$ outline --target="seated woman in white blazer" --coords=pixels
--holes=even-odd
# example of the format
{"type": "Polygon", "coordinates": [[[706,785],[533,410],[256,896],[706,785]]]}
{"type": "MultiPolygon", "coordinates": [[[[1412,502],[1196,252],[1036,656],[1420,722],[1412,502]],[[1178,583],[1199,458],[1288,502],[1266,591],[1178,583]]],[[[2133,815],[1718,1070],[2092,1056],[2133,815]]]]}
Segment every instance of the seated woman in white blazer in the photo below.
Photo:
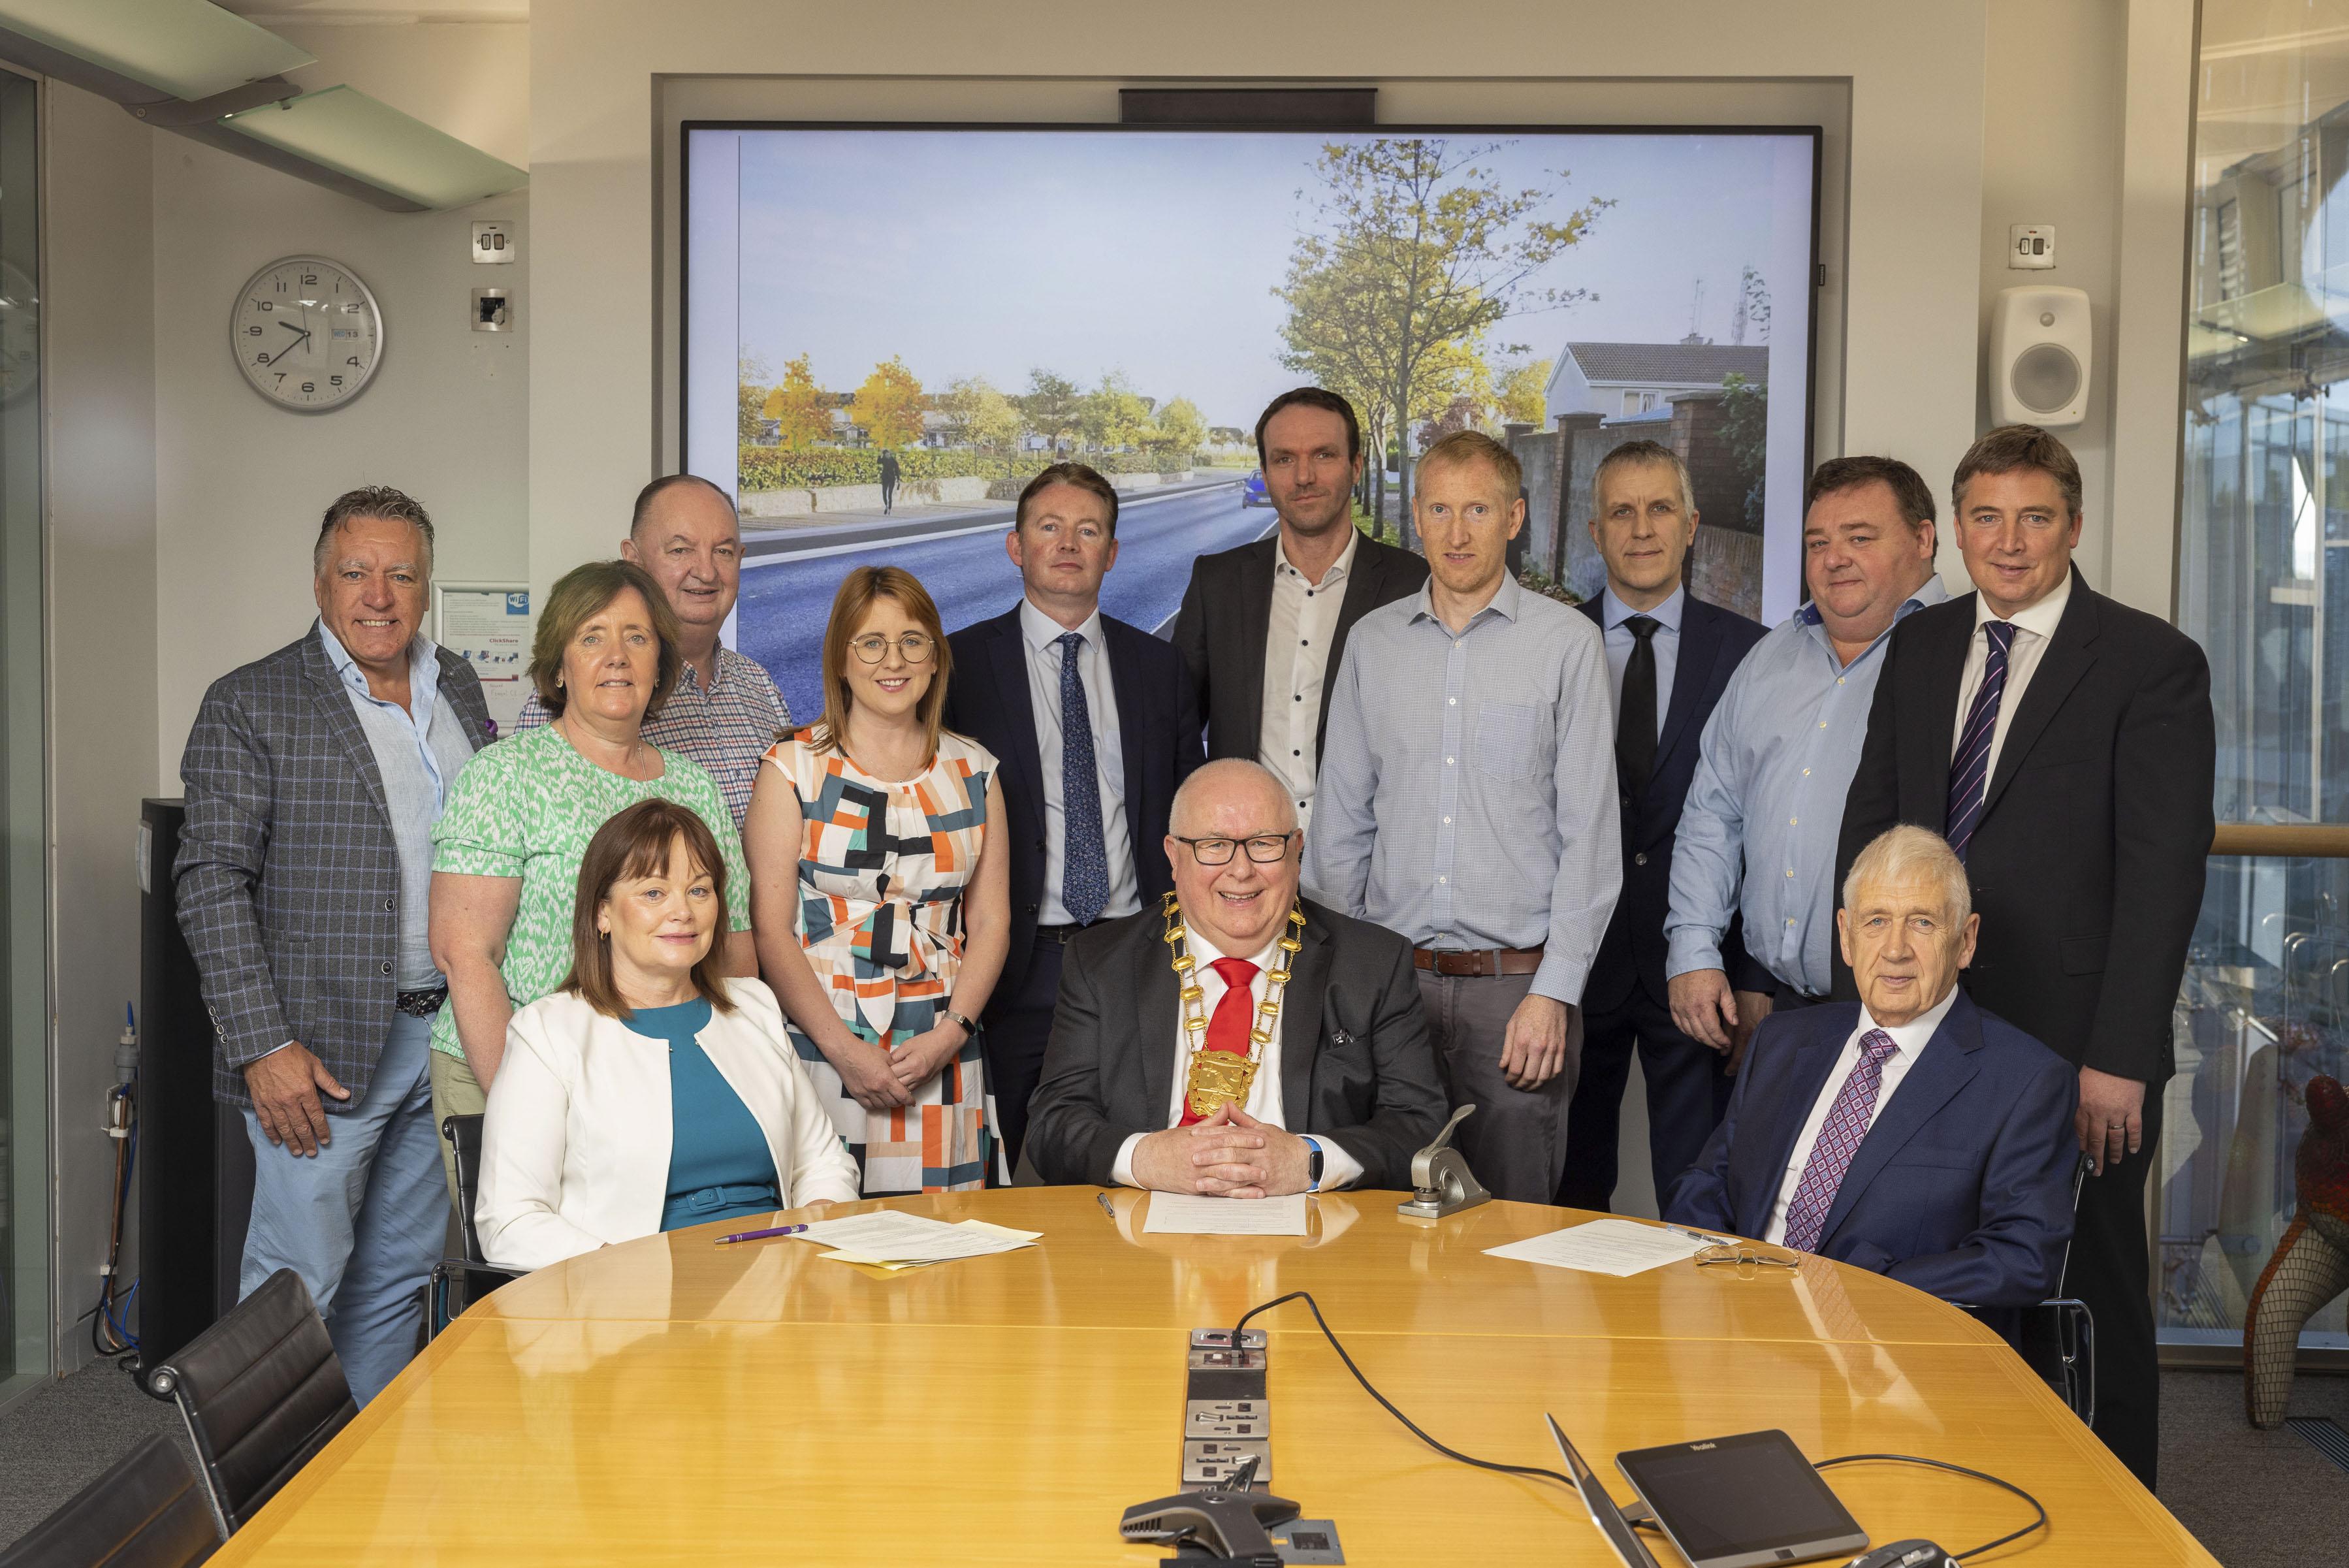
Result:
{"type": "Polygon", "coordinates": [[[725,919],[725,867],[709,827],[690,809],[655,797],[619,812],[596,833],[585,856],[574,912],[574,966],[559,989],[512,1016],[504,1060],[488,1096],[476,1221],[486,1260],[501,1268],[524,1271],[657,1231],[859,1197],[857,1171],[787,1038],[776,998],[759,980],[725,978],[713,938],[725,919]]]}

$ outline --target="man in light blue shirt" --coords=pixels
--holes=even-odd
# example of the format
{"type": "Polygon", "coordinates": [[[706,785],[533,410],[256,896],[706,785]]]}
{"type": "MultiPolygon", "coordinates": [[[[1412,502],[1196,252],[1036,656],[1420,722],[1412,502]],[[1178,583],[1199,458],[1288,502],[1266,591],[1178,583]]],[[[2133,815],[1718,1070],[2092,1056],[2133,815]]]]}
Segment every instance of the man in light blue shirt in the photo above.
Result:
{"type": "Polygon", "coordinates": [[[1809,601],[1746,655],[1704,730],[1698,768],[1677,828],[1667,924],[1669,987],[1674,1023],[1698,1040],[1730,1052],[1733,1073],[1753,1030],[1772,1009],[1822,1001],[1832,989],[1833,879],[1844,802],[1866,737],[1883,645],[1898,618],[1948,597],[1933,568],[1936,511],[1931,491],[1911,467],[1894,459],[1861,455],[1822,462],[1807,485],[1804,540],[1809,601]],[[1732,989],[1722,950],[1732,919],[1742,909],[1745,950],[1775,979],[1775,997],[1732,989]]]}
{"type": "Polygon", "coordinates": [[[1479,1107],[1454,1137],[1477,1175],[1498,1197],[1549,1203],[1566,1165],[1567,1112],[1578,1079],[1582,991],[1617,899],[1622,875],[1611,705],[1600,629],[1577,610],[1524,589],[1506,570],[1506,545],[1526,518],[1518,462],[1506,448],[1472,430],[1444,438],[1421,457],[1414,512],[1433,576],[1420,594],[1371,611],[1357,624],[1337,678],[1303,878],[1319,900],[1399,932],[1413,944],[1422,995],[1451,1104],[1479,1107]]]}
{"type": "Polygon", "coordinates": [[[357,1401],[369,1402],[409,1359],[419,1290],[441,1251],[449,1210],[427,1062],[430,1023],[447,992],[428,945],[432,827],[457,774],[490,736],[489,714],[474,671],[423,635],[433,538],[425,509],[395,489],[371,487],[342,495],[324,515],[314,553],[316,626],[295,642],[214,682],[192,727],[181,769],[188,808],[175,869],[178,908],[219,1037],[215,1097],[240,1109],[255,1160],[254,1200],[239,1275],[243,1294],[286,1267],[299,1273],[321,1314],[357,1401]]]}

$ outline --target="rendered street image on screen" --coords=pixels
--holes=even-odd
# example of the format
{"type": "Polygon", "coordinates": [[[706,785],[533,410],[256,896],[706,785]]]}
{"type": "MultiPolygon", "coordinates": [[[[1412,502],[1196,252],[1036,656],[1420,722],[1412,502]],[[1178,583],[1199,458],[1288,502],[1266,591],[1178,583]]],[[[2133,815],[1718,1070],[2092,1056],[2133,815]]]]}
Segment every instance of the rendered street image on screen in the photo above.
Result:
{"type": "Polygon", "coordinates": [[[817,655],[833,592],[851,565],[896,564],[925,582],[950,630],[1010,607],[1020,588],[1002,543],[1020,485],[1052,461],[1084,461],[1120,487],[1119,556],[1102,588],[1104,613],[1157,631],[1175,615],[1195,557],[1257,539],[1277,525],[1257,476],[1252,426],[1270,398],[1308,381],[1344,392],[1360,410],[1368,460],[1357,521],[1409,544],[1410,460],[1445,432],[1473,426],[1510,442],[1527,472],[1522,571],[1535,585],[1581,598],[1599,590],[1604,572],[1588,535],[1589,472],[1606,451],[1633,438],[1661,441],[1690,462],[1702,521],[1690,570],[1696,596],[1774,622],[1800,600],[1799,514],[1809,431],[1816,140],[1810,131],[1384,130],[1376,133],[724,126],[686,131],[685,465],[737,496],[746,534],[743,586],[731,641],[770,669],[802,720],[821,711],[817,655]]]}

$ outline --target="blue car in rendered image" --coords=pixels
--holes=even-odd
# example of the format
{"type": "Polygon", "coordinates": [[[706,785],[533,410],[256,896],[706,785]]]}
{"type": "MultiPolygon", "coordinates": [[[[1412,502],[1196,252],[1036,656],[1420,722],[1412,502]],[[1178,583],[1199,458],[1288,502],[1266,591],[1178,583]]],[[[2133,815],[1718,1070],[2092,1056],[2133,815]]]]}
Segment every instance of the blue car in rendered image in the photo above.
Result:
{"type": "Polygon", "coordinates": [[[1251,507],[1272,504],[1269,499],[1262,470],[1249,472],[1242,485],[1243,507],[1251,507]]]}

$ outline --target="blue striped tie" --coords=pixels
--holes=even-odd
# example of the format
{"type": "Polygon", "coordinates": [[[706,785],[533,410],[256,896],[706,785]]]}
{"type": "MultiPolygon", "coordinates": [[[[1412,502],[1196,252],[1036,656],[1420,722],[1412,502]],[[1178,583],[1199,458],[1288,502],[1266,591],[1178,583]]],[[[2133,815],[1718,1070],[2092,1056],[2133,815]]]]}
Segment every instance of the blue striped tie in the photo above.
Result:
{"type": "Polygon", "coordinates": [[[1107,902],[1108,882],[1103,826],[1094,743],[1088,702],[1077,661],[1086,640],[1081,633],[1069,632],[1055,639],[1063,651],[1060,675],[1062,735],[1062,791],[1064,842],[1062,903],[1071,921],[1083,926],[1097,919],[1107,902]]]}
{"type": "Polygon", "coordinates": [[[1961,861],[1983,810],[1990,771],[1990,756],[2008,672],[2010,649],[2016,628],[2013,622],[1993,618],[1983,624],[1989,645],[1982,685],[1975,697],[1951,763],[1946,838],[1961,861]]]}

